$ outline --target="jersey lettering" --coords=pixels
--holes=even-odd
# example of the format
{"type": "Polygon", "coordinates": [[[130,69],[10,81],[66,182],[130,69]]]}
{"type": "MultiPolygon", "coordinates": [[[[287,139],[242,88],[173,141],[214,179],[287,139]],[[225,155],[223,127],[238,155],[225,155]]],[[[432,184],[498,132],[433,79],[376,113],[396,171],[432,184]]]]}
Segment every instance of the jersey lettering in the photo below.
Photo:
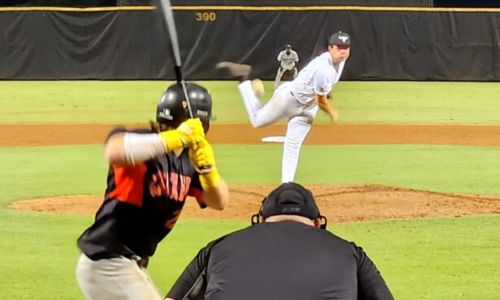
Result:
{"type": "Polygon", "coordinates": [[[180,180],[179,182],[180,186],[179,191],[179,197],[183,199],[185,199],[187,196],[189,191],[189,187],[191,183],[192,178],[190,177],[184,176],[180,176],[180,180]]]}
{"type": "Polygon", "coordinates": [[[176,201],[184,201],[187,196],[191,182],[191,177],[179,174],[175,172],[166,172],[158,171],[156,174],[152,174],[152,179],[150,184],[149,189],[151,196],[156,197],[164,196],[172,199],[176,201]]]}
{"type": "Polygon", "coordinates": [[[178,189],[177,190],[179,179],[179,174],[175,173],[169,173],[171,174],[170,179],[171,186],[173,187],[170,196],[170,198],[177,200],[179,200],[178,189]]]}

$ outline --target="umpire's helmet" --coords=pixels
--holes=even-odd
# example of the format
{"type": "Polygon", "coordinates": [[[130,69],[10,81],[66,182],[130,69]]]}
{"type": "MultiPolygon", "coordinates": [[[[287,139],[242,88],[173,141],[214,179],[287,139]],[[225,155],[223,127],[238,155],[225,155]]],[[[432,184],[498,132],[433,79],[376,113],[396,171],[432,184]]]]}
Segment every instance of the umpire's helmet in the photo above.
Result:
{"type": "MultiPolygon", "coordinates": [[[[170,128],[175,128],[190,117],[188,105],[180,83],[176,83],[168,87],[166,91],[163,93],[157,106],[156,119],[158,123],[163,124],[170,128]]],[[[185,83],[193,117],[201,120],[205,133],[209,130],[212,106],[212,101],[210,93],[203,87],[194,83],[185,83]]]]}

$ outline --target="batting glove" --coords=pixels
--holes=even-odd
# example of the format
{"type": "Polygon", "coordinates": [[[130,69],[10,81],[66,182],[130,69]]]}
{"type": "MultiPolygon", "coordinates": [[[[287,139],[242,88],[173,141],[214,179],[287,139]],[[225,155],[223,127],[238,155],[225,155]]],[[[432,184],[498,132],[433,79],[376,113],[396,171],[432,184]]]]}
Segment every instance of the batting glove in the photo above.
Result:
{"type": "Polygon", "coordinates": [[[204,132],[202,124],[199,118],[194,119],[189,119],[180,124],[177,129],[165,131],[159,133],[161,139],[167,151],[171,151],[182,148],[189,147],[197,143],[199,139],[204,138],[204,132]]]}
{"type": "Polygon", "coordinates": [[[202,185],[203,189],[206,189],[218,186],[220,181],[220,176],[217,169],[216,165],[214,152],[212,147],[209,143],[205,138],[200,138],[198,142],[191,147],[189,152],[191,160],[196,169],[200,174],[200,181],[202,185]]]}

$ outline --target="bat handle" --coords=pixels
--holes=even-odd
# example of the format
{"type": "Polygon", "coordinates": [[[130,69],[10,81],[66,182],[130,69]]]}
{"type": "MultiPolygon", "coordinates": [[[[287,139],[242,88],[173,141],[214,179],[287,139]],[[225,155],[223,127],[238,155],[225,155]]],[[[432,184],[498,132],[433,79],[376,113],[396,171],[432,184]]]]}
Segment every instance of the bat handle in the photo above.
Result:
{"type": "Polygon", "coordinates": [[[175,66],[174,71],[175,69],[175,76],[178,83],[181,83],[182,81],[182,76],[181,67],[179,66],[175,66]]]}

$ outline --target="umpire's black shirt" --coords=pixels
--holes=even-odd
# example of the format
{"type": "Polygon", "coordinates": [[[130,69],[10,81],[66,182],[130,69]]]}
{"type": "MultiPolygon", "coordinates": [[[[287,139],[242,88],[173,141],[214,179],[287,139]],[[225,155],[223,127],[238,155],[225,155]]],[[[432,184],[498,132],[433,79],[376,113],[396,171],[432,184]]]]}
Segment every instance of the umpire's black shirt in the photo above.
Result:
{"type": "Polygon", "coordinates": [[[327,231],[296,222],[283,222],[258,224],[228,235],[203,248],[193,260],[169,292],[168,296],[175,299],[181,299],[206,266],[207,278],[207,285],[204,299],[299,299],[303,300],[322,299],[394,299],[375,265],[361,248],[334,235],[327,231]]]}

